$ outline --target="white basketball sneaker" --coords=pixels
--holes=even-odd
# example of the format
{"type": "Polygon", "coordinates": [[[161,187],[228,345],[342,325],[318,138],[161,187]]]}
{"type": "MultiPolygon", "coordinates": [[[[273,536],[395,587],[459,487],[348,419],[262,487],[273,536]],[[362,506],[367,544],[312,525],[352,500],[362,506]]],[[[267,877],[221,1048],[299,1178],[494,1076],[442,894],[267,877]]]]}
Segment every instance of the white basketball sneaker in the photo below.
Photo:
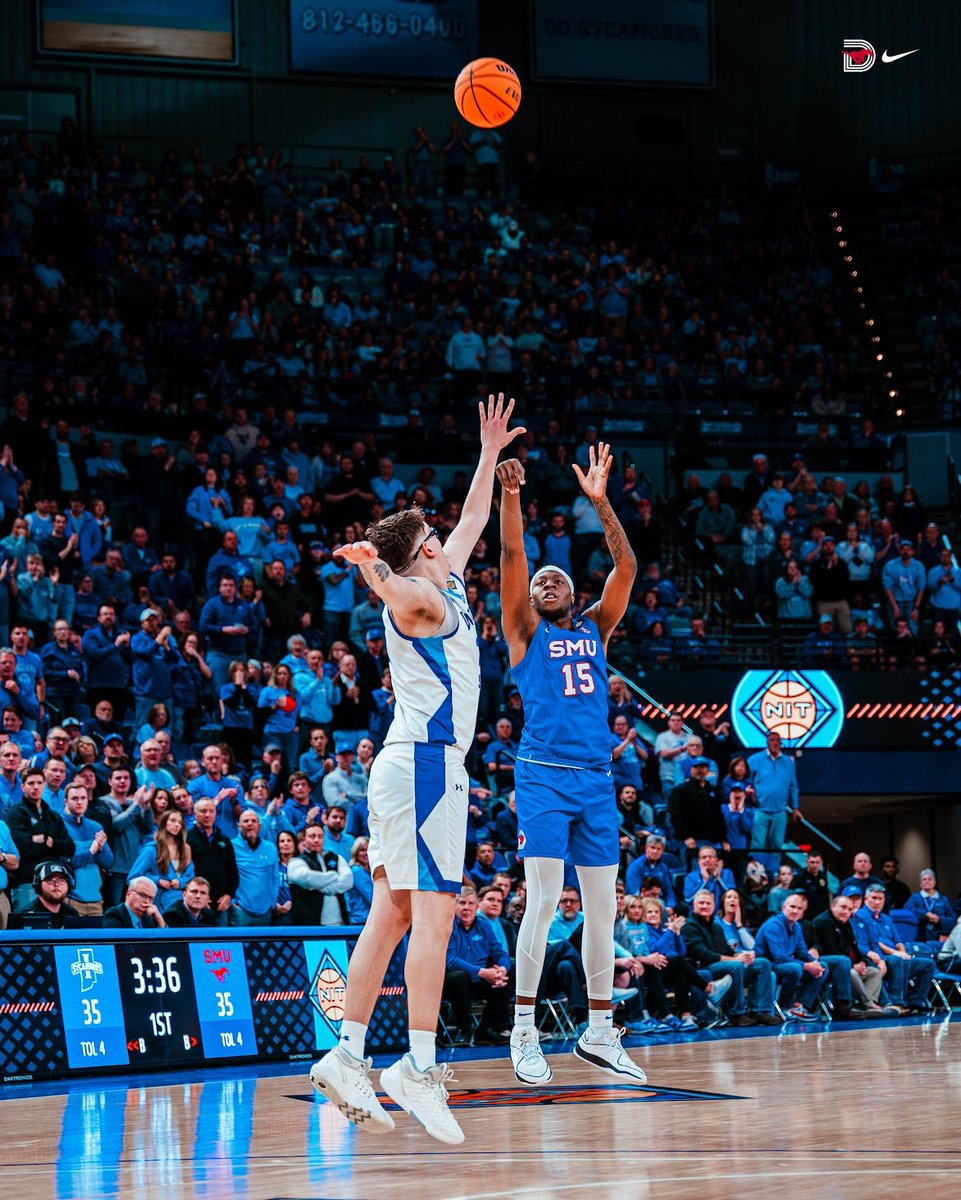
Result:
{"type": "Polygon", "coordinates": [[[540,1038],[535,1026],[515,1026],[511,1032],[510,1043],[510,1052],[516,1078],[522,1083],[532,1087],[549,1083],[553,1076],[552,1070],[540,1046],[540,1038]]]}
{"type": "Polygon", "coordinates": [[[643,1085],[647,1079],[646,1073],[630,1059],[621,1044],[623,1029],[615,1028],[603,1034],[595,1035],[588,1029],[579,1038],[573,1050],[573,1054],[584,1061],[638,1085],[643,1085]]]}
{"type": "Polygon", "coordinates": [[[362,1129],[378,1133],[386,1133],[394,1129],[394,1119],[383,1108],[374,1091],[369,1074],[372,1063],[370,1058],[358,1060],[338,1045],[314,1065],[310,1072],[310,1081],[315,1089],[330,1100],[346,1118],[362,1129]]]}
{"type": "Polygon", "coordinates": [[[444,1143],[454,1145],[463,1143],[465,1139],[463,1131],[448,1108],[448,1092],[445,1084],[453,1078],[453,1070],[448,1064],[439,1064],[422,1071],[418,1070],[409,1052],[381,1073],[381,1084],[387,1095],[412,1116],[430,1135],[444,1143]]]}

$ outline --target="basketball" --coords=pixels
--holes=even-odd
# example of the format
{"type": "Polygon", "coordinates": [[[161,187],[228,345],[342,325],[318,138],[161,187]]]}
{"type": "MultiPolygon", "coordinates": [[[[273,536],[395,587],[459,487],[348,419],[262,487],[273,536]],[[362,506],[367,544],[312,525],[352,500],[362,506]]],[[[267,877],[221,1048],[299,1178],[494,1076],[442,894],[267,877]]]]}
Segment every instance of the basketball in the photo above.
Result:
{"type": "Polygon", "coordinates": [[[339,970],[330,967],[322,969],[316,979],[317,994],[325,1016],[332,1021],[339,1021],[343,1019],[344,1013],[345,983],[343,976],[339,970]]]}
{"type": "Polygon", "coordinates": [[[761,714],[763,723],[771,733],[776,733],[786,740],[797,738],[811,729],[817,717],[817,706],[815,698],[804,684],[796,680],[780,680],[765,692],[761,702],[761,714]]]}
{"type": "Polygon", "coordinates": [[[519,79],[515,71],[506,63],[496,58],[484,57],[472,61],[463,68],[457,78],[454,90],[454,99],[459,112],[468,123],[482,129],[493,128],[506,124],[515,114],[520,104],[522,91],[519,79]]]}

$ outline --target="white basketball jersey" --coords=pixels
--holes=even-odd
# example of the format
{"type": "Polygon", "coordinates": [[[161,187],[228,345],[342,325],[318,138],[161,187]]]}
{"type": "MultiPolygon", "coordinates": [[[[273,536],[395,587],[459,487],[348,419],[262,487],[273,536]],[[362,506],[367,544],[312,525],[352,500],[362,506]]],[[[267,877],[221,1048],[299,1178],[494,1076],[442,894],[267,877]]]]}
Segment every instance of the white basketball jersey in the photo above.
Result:
{"type": "Polygon", "coordinates": [[[440,633],[428,638],[410,638],[399,632],[387,608],[385,625],[386,641],[395,700],[394,716],[384,745],[410,742],[453,746],[466,755],[474,739],[480,688],[479,657],[474,620],[468,605],[464,583],[458,576],[450,575],[445,588],[440,588],[448,611],[448,618],[440,633]]]}

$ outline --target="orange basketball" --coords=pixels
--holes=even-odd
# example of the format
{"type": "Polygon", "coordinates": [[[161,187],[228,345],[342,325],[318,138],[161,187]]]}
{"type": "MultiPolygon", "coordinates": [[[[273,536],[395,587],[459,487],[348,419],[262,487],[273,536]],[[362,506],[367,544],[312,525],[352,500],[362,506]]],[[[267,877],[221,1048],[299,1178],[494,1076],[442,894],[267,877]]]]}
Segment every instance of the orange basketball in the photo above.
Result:
{"type": "Polygon", "coordinates": [[[317,977],[317,991],[319,1000],[324,1013],[331,1021],[339,1021],[343,1019],[344,1013],[345,981],[340,971],[332,968],[324,968],[317,977]]]}
{"type": "Polygon", "coordinates": [[[817,718],[817,706],[815,698],[806,686],[798,681],[781,679],[766,691],[761,701],[761,714],[763,723],[771,733],[777,733],[787,740],[792,740],[801,736],[812,728],[817,718]]]}
{"type": "Polygon", "coordinates": [[[522,92],[520,81],[515,71],[506,63],[496,58],[484,57],[468,63],[460,72],[455,83],[454,96],[457,108],[466,121],[479,128],[495,128],[508,122],[515,114],[520,104],[522,92]]]}

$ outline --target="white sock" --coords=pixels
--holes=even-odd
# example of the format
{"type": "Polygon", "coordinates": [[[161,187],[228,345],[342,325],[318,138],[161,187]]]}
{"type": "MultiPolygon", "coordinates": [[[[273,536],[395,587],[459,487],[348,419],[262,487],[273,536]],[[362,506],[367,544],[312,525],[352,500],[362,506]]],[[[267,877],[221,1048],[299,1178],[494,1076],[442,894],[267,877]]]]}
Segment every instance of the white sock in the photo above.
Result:
{"type": "Polygon", "coordinates": [[[603,1009],[597,1009],[591,1008],[588,1015],[589,1019],[589,1036],[593,1039],[601,1039],[613,1030],[613,1011],[611,1007],[603,1009]]]}
{"type": "Polygon", "coordinates": [[[342,1025],[339,1044],[345,1051],[358,1060],[363,1060],[365,1053],[365,1041],[368,1030],[367,1024],[343,1020],[342,1025]]]}
{"type": "Polygon", "coordinates": [[[531,1006],[516,1004],[514,1008],[514,1023],[515,1027],[524,1028],[530,1028],[534,1026],[535,1022],[535,1009],[531,1006]]]}
{"type": "Polygon", "coordinates": [[[436,1065],[436,1032],[409,1029],[410,1051],[416,1068],[421,1071],[425,1071],[436,1065]]]}

